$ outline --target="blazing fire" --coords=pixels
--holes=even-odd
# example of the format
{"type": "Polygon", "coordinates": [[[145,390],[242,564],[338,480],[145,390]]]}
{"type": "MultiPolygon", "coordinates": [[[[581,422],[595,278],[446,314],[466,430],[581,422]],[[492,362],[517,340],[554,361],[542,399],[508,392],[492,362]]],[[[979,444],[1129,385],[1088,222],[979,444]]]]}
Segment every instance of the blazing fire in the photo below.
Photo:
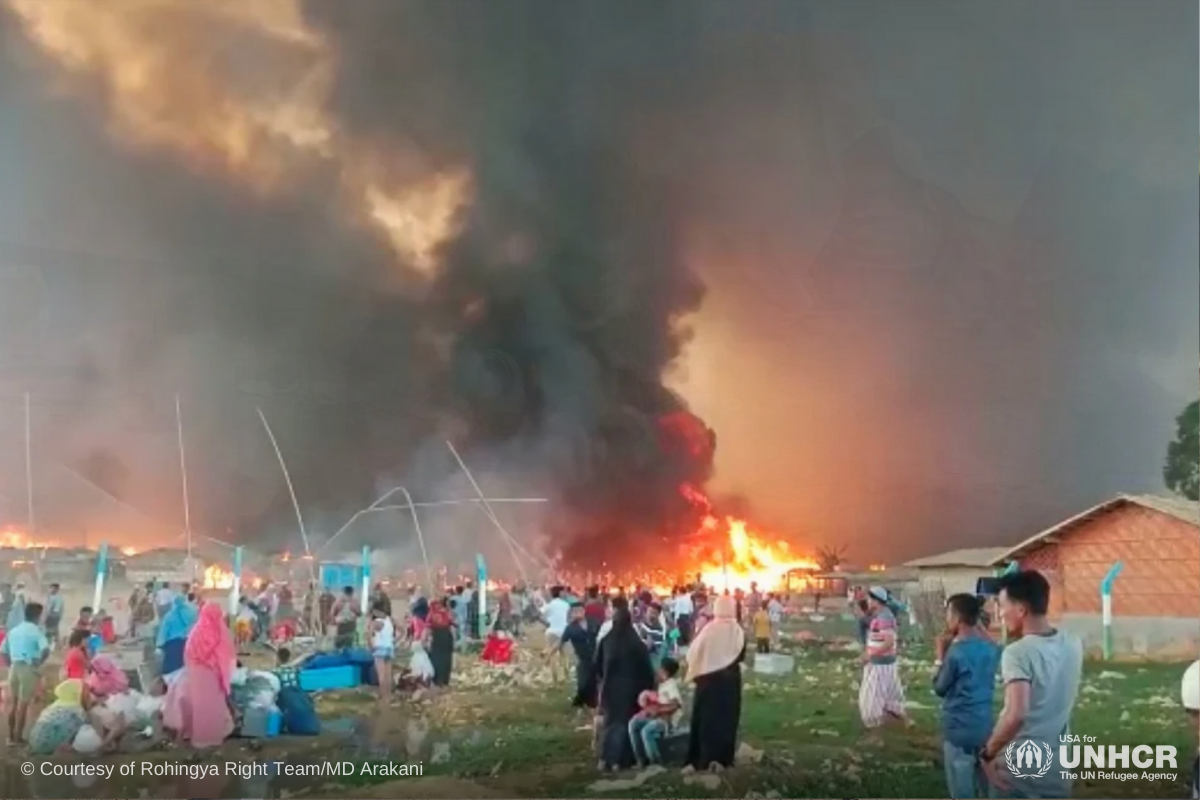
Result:
{"type": "Polygon", "coordinates": [[[0,548],[11,549],[42,549],[52,547],[62,547],[58,541],[36,539],[28,535],[24,529],[13,525],[0,526],[0,548]]]}
{"type": "Polygon", "coordinates": [[[210,565],[204,569],[202,585],[204,589],[232,589],[234,582],[234,574],[215,565],[210,565]]]}
{"type": "Polygon", "coordinates": [[[406,263],[425,276],[434,272],[437,248],[457,231],[459,213],[471,195],[471,175],[465,167],[428,165],[411,143],[364,141],[349,134],[327,108],[337,73],[337,53],[323,35],[304,21],[300,0],[124,0],[120,3],[1,0],[17,15],[26,36],[53,60],[63,75],[97,87],[108,103],[110,133],[125,143],[177,153],[196,172],[221,172],[266,196],[294,188],[316,172],[337,176],[337,203],[349,222],[375,230],[406,263]]]}
{"type": "Polygon", "coordinates": [[[697,537],[704,543],[691,549],[690,560],[694,565],[689,574],[699,574],[704,584],[720,589],[749,591],[752,584],[765,591],[783,587],[791,571],[817,571],[821,566],[813,559],[793,553],[786,542],[778,541],[773,543],[760,533],[753,532],[748,522],[739,518],[728,516],[721,518],[714,514],[709,500],[704,493],[685,483],[680,489],[681,494],[703,514],[697,537]]]}

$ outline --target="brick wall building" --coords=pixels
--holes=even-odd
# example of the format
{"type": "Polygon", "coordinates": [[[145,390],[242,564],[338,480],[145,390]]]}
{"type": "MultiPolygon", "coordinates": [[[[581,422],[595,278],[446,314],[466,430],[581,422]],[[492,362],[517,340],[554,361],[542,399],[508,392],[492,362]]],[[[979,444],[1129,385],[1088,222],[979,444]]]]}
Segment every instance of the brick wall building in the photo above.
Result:
{"type": "Polygon", "coordinates": [[[1200,503],[1174,498],[1122,495],[1088,510],[1035,535],[1004,553],[997,563],[1016,560],[1023,569],[1036,569],[1044,573],[1052,585],[1050,616],[1061,625],[1080,634],[1089,646],[1098,646],[1101,632],[1100,581],[1118,560],[1125,566],[1113,586],[1114,639],[1118,651],[1145,653],[1170,651],[1193,655],[1200,650],[1200,503]]]}

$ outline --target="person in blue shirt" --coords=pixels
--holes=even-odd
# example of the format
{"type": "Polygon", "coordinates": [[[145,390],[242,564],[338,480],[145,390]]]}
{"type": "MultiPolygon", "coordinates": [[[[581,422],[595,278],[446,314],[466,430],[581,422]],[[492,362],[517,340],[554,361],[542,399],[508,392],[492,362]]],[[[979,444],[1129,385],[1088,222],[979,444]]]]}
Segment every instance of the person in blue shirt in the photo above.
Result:
{"type": "Polygon", "coordinates": [[[31,703],[37,693],[40,680],[40,668],[49,654],[49,642],[39,626],[43,608],[41,604],[35,602],[24,605],[24,621],[9,630],[0,648],[0,660],[9,667],[7,692],[10,699],[8,714],[8,741],[11,745],[23,743],[28,711],[31,703]]]}
{"type": "Polygon", "coordinates": [[[1000,647],[979,632],[981,606],[975,595],[958,594],[948,598],[946,610],[947,629],[937,640],[936,672],[933,681],[934,692],[942,699],[943,748],[948,796],[955,799],[986,797],[987,785],[978,754],[987,742],[993,725],[993,701],[995,690],[995,677],[1000,658],[1000,647]]]}

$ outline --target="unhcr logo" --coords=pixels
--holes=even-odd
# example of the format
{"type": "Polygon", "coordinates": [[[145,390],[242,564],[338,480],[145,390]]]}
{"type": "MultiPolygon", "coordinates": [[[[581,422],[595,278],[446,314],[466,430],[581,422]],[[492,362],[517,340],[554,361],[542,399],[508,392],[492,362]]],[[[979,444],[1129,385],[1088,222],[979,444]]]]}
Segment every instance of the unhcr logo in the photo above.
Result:
{"type": "Polygon", "coordinates": [[[1037,778],[1046,775],[1053,766],[1053,752],[1050,746],[1044,742],[1040,743],[1030,740],[1012,741],[1005,750],[1005,756],[1008,769],[1016,778],[1037,778]]]}

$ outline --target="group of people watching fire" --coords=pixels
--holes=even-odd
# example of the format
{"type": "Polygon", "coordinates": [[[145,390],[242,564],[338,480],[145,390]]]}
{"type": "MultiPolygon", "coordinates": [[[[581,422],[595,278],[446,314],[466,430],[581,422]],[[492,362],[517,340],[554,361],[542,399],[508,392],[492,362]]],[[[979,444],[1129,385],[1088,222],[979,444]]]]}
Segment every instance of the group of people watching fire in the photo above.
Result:
{"type": "MultiPolygon", "coordinates": [[[[381,701],[398,689],[436,689],[450,685],[456,651],[472,640],[513,642],[529,624],[544,624],[542,654],[557,683],[566,680],[571,653],[575,677],[570,703],[594,718],[596,760],[602,772],[682,760],[688,770],[722,770],[734,764],[741,711],[743,666],[751,640],[756,654],[768,655],[777,645],[785,611],[782,597],[757,590],[717,593],[697,582],[660,595],[641,586],[628,593],[594,585],[578,591],[562,584],[529,591],[523,584],[499,589],[486,610],[470,581],[429,599],[417,588],[408,589],[406,606],[396,609],[382,584],[367,599],[367,620],[353,589],[309,591],[298,611],[286,586],[265,585],[242,603],[232,629],[221,602],[204,602],[191,587],[149,583],[130,596],[129,636],[150,635],[163,678],[143,694],[131,691],[124,672],[94,647],[117,639],[112,617],[83,606],[66,636],[62,637],[63,601],[58,585],[51,585],[44,602],[29,601],[21,586],[8,592],[0,664],[8,668],[4,694],[9,744],[46,754],[69,748],[83,726],[96,730],[95,752],[114,749],[128,729],[154,720],[165,734],[199,748],[220,744],[235,728],[230,689],[240,643],[306,632],[341,645],[367,645],[375,659],[381,701]],[[63,652],[52,703],[34,713],[34,704],[49,676],[44,667],[55,649],[63,652]],[[392,666],[401,645],[412,654],[407,667],[394,676],[392,666]]],[[[1054,770],[1036,780],[1015,782],[1003,767],[1006,747],[1024,740],[1053,742],[1067,730],[1079,689],[1084,655],[1080,641],[1047,621],[1051,587],[1040,573],[1025,570],[1001,578],[997,614],[1010,641],[1005,647],[989,628],[981,598],[966,594],[950,596],[945,605],[945,628],[935,636],[932,690],[941,700],[942,757],[948,796],[1069,797],[1071,785],[1054,770]],[[992,712],[999,673],[1000,714],[992,712]]],[[[849,598],[861,630],[859,713],[869,740],[890,723],[909,726],[900,662],[903,609],[884,587],[871,587],[849,598]]],[[[1194,718],[1200,714],[1200,664],[1187,671],[1182,684],[1183,705],[1194,718]]],[[[279,656],[283,676],[290,654],[281,646],[279,656]]]]}

